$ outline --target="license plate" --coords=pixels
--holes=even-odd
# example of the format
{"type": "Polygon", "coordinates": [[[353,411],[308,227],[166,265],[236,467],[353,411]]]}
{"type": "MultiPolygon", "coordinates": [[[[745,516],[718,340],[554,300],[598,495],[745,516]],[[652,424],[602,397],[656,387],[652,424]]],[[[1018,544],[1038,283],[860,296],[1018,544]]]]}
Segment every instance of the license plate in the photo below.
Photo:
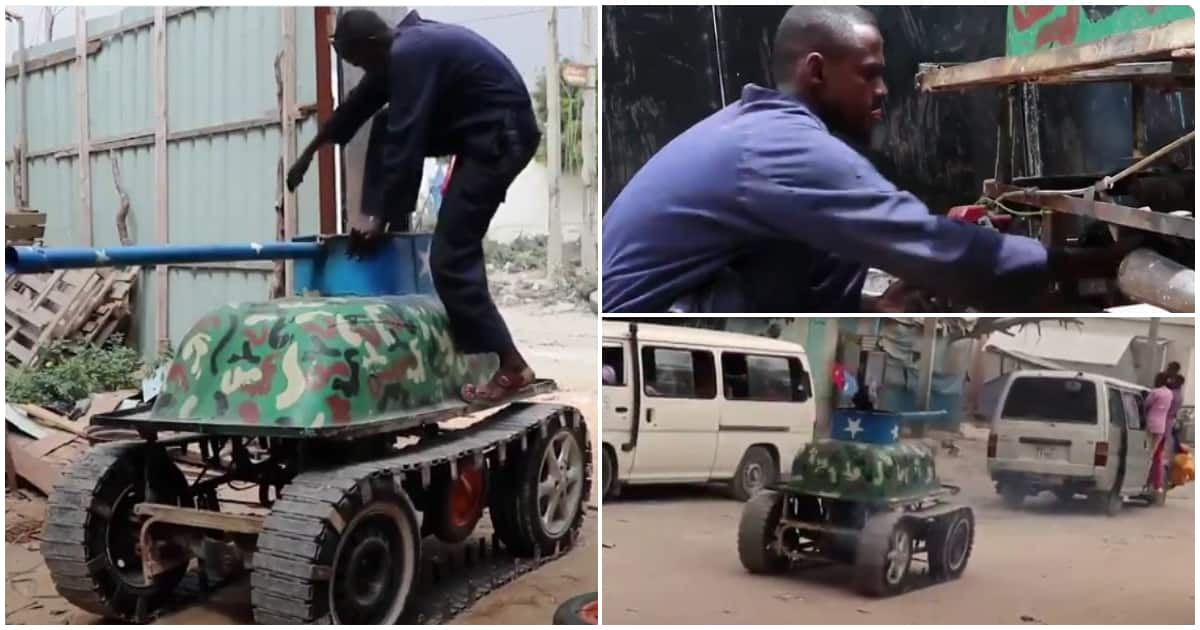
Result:
{"type": "Polygon", "coordinates": [[[1056,447],[1046,446],[1036,447],[1036,453],[1039,459],[1055,459],[1058,455],[1058,450],[1056,447]]]}

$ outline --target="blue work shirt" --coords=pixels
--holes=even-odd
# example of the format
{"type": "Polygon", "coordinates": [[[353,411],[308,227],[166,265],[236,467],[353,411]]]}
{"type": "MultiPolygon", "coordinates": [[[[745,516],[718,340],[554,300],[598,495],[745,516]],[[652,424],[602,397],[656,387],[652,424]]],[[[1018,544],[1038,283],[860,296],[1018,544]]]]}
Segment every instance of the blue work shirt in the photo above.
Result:
{"type": "Polygon", "coordinates": [[[940,294],[979,303],[1029,299],[1048,282],[1047,250],[1035,239],[1008,235],[931,214],[922,202],[887,181],[864,156],[830,132],[825,123],[797,98],[754,85],[746,85],[741,98],[673,139],[638,171],[605,213],[602,232],[603,307],[606,312],[664,312],[683,297],[703,291],[717,295],[699,310],[739,312],[850,312],[862,310],[861,290],[870,266],[940,294]]]}
{"type": "Polygon", "coordinates": [[[532,112],[532,102],[523,80],[513,64],[502,52],[478,34],[462,26],[426,20],[413,10],[394,29],[387,73],[389,114],[383,160],[384,182],[374,200],[364,200],[364,213],[373,216],[389,217],[412,212],[418,196],[424,157],[466,155],[482,160],[496,159],[502,154],[503,131],[505,127],[533,117],[520,115],[532,112]]]}

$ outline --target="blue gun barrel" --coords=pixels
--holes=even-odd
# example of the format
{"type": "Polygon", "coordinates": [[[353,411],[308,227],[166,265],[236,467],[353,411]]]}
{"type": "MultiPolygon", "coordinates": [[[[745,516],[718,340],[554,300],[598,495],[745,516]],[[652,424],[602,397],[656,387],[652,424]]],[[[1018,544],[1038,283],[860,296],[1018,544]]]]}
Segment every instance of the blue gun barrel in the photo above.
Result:
{"type": "Polygon", "coordinates": [[[116,246],[95,248],[85,247],[56,247],[10,246],[5,248],[5,265],[7,274],[24,274],[43,273],[59,269],[134,266],[146,266],[162,264],[293,259],[314,259],[322,254],[323,247],[320,242],[313,240],[305,242],[276,242],[204,245],[184,244],[116,246]]]}

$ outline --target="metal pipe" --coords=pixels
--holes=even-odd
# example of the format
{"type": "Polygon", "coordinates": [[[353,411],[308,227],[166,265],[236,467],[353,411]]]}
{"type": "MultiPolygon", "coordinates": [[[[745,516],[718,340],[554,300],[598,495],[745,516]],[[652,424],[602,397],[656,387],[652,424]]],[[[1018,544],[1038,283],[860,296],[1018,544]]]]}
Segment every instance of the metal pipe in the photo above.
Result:
{"type": "Polygon", "coordinates": [[[1118,287],[1126,295],[1133,299],[1174,312],[1191,313],[1195,311],[1195,275],[1194,270],[1179,264],[1151,250],[1142,248],[1130,253],[1121,263],[1117,276],[1118,287]]]}
{"type": "Polygon", "coordinates": [[[80,247],[51,248],[28,246],[10,246],[5,248],[5,267],[8,274],[43,273],[60,269],[132,266],[148,266],[178,263],[296,259],[319,257],[324,250],[320,242],[277,242],[209,245],[199,244],[141,245],[100,248],[80,247]]]}

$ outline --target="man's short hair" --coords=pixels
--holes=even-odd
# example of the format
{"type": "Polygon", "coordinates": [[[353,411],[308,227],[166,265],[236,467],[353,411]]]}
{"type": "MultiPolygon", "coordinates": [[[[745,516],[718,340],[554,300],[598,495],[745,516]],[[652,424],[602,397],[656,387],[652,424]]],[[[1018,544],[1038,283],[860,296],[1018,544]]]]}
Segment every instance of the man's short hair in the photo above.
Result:
{"type": "Polygon", "coordinates": [[[384,39],[389,36],[391,30],[387,23],[375,12],[364,9],[351,9],[341,13],[338,19],[333,36],[334,41],[340,44],[365,41],[373,38],[384,39]]]}
{"type": "Polygon", "coordinates": [[[819,52],[826,56],[836,56],[844,52],[854,27],[861,25],[878,26],[875,17],[868,11],[860,7],[851,5],[829,6],[793,6],[785,14],[776,30],[772,59],[772,70],[777,86],[789,80],[792,68],[797,60],[812,52],[819,52]]]}

